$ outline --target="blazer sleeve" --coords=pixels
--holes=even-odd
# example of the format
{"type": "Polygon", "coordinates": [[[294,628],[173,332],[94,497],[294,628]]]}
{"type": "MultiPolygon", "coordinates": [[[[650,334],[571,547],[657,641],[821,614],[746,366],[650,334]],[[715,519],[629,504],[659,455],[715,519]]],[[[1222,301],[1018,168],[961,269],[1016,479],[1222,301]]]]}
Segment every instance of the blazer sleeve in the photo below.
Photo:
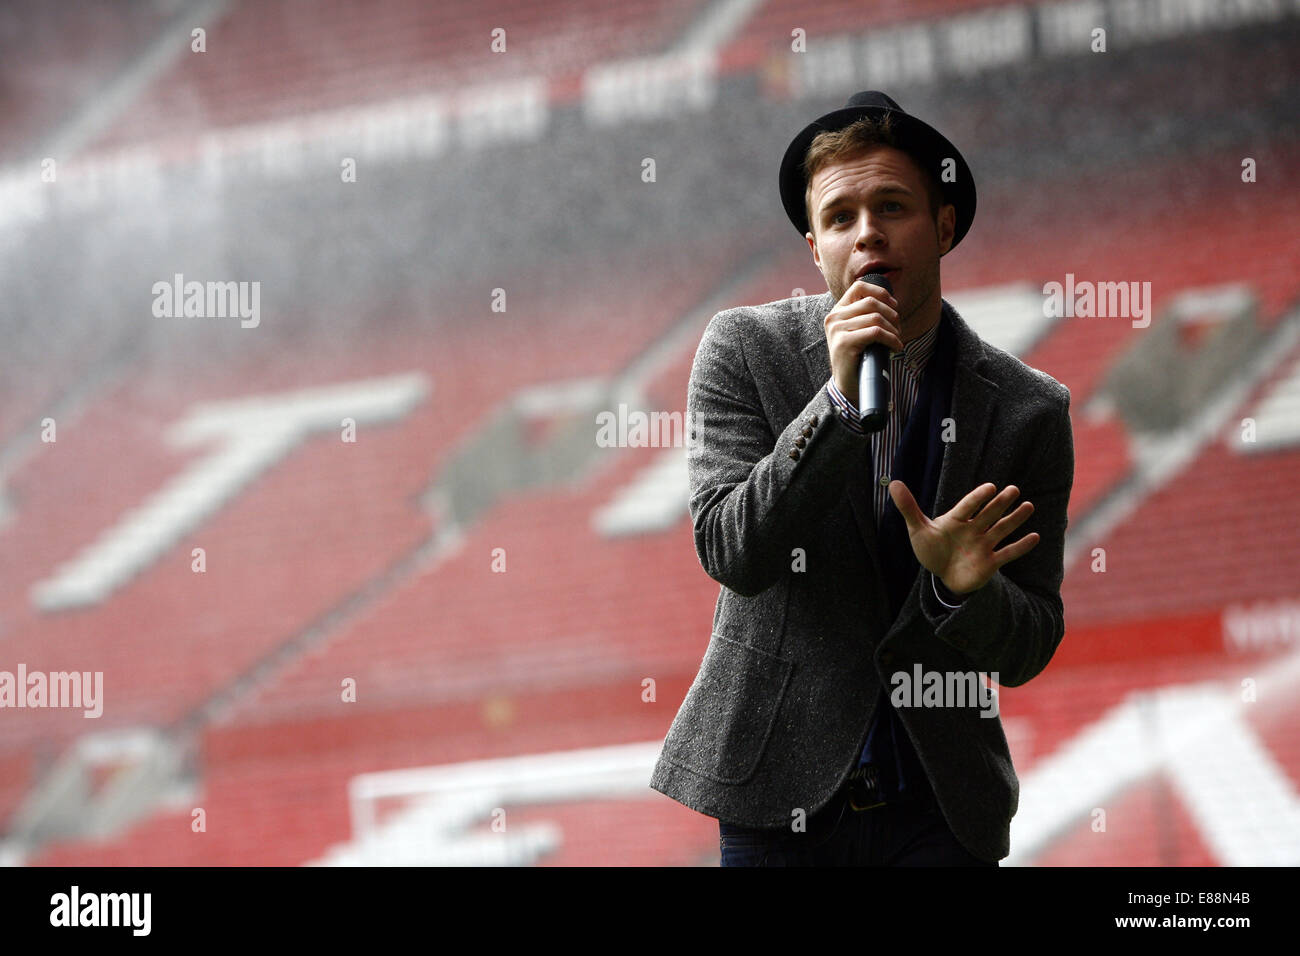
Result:
{"type": "Polygon", "coordinates": [[[1058,385],[1062,398],[1053,425],[1023,478],[1017,476],[1014,482],[1020,490],[1020,500],[1033,502],[1034,512],[1015,538],[1009,536],[997,545],[1002,548],[1030,532],[1037,532],[1041,539],[1028,553],[1000,567],[985,586],[966,595],[957,609],[944,608],[929,587],[921,590],[920,607],[939,638],[963,652],[977,670],[994,675],[999,685],[1020,686],[1041,672],[1052,658],[1064,635],[1063,603],[1060,594],[1064,573],[1064,547],[1068,501],[1073,482],[1074,452],[1069,409],[1070,395],[1066,387],[1058,385]]]}
{"type": "MultiPolygon", "coordinates": [[[[853,464],[870,438],[845,425],[823,386],[790,422],[773,424],[765,413],[760,388],[747,363],[740,309],[716,314],[707,327],[695,357],[689,381],[687,409],[693,442],[688,452],[689,506],[697,554],[705,571],[720,584],[744,596],[753,596],[771,587],[790,566],[792,552],[807,531],[843,498],[853,464]]],[[[793,347],[782,353],[793,377],[805,375],[801,355],[793,347]]],[[[763,388],[780,387],[780,383],[763,383],[763,388]]]]}

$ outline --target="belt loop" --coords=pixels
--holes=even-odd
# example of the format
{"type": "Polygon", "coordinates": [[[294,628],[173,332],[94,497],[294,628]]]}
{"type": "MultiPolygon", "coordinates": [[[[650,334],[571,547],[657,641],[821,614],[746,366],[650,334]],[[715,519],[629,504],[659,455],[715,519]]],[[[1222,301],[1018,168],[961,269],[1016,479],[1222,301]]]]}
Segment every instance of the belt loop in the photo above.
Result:
{"type": "Polygon", "coordinates": [[[879,788],[879,768],[868,762],[851,773],[847,785],[847,799],[850,807],[856,811],[868,810],[886,805],[879,788]]]}

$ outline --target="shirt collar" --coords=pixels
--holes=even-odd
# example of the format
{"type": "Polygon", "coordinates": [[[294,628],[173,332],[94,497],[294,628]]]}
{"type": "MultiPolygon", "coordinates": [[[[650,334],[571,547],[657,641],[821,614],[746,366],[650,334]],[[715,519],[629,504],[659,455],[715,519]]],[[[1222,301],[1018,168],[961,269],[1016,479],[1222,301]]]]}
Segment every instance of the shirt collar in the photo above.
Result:
{"type": "Polygon", "coordinates": [[[921,336],[905,344],[901,359],[908,369],[915,374],[920,374],[933,354],[936,342],[939,326],[943,319],[941,314],[939,321],[935,323],[933,327],[921,336]]]}

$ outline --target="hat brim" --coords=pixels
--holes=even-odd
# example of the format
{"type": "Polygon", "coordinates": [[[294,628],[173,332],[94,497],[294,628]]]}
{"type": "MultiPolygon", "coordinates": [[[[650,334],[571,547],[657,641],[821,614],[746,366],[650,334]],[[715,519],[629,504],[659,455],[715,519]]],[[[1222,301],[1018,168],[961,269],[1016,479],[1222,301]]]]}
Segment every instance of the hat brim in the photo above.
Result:
{"type": "Polygon", "coordinates": [[[932,171],[939,183],[945,203],[950,203],[956,208],[954,235],[949,251],[963,239],[973,222],[976,205],[976,194],[972,173],[963,156],[949,140],[932,127],[907,113],[884,106],[866,105],[840,108],[824,115],[803,129],[790,144],[782,160],[780,171],[780,193],[786,213],[802,237],[810,231],[805,208],[806,183],[802,167],[808,148],[818,133],[842,129],[863,116],[878,120],[891,113],[891,129],[900,149],[909,154],[922,169],[932,171]],[[950,159],[954,162],[949,169],[944,162],[950,159]]]}

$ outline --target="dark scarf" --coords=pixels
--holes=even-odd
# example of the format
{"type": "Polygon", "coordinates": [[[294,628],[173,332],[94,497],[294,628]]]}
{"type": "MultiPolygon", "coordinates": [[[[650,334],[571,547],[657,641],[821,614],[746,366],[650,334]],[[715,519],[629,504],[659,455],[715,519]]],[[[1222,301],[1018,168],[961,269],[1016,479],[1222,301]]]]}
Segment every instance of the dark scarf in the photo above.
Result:
{"type": "MultiPolygon", "coordinates": [[[[904,481],[926,515],[932,518],[945,445],[942,439],[944,419],[950,416],[956,352],[955,336],[945,303],[933,352],[922,375],[917,397],[896,450],[890,477],[904,481]]],[[[884,684],[865,750],[875,765],[882,768],[883,778],[879,782],[888,799],[918,796],[931,789],[905,729],[889,701],[892,685],[884,684]]],[[[922,569],[912,550],[906,524],[891,498],[886,502],[877,537],[892,623],[897,617],[922,569]]],[[[871,474],[883,473],[877,467],[871,474]]]]}
{"type": "MultiPolygon", "coordinates": [[[[941,318],[933,353],[923,373],[916,400],[896,450],[892,469],[887,472],[877,467],[871,474],[885,473],[905,483],[926,515],[932,517],[945,445],[942,440],[943,420],[950,416],[956,345],[953,330],[945,310],[941,318]]],[[[895,620],[921,568],[912,550],[905,521],[890,498],[886,502],[878,534],[881,561],[891,608],[890,619],[895,620]]]]}

